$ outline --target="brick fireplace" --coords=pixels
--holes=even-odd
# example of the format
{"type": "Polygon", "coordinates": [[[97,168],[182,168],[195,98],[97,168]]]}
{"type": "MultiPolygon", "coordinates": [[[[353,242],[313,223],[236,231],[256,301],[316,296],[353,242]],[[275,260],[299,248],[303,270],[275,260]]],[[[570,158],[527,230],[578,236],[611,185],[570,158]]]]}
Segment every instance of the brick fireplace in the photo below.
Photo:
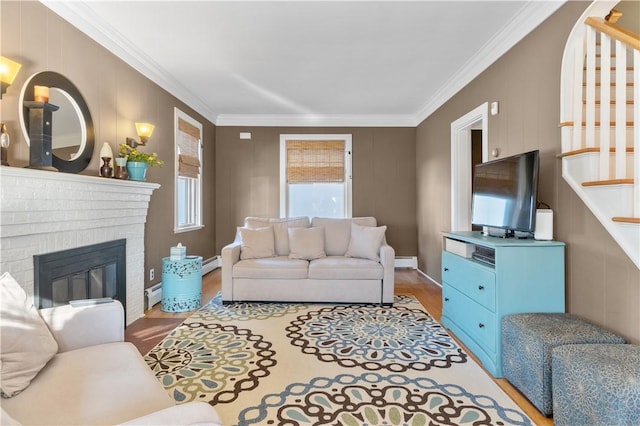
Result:
{"type": "Polygon", "coordinates": [[[127,325],[144,315],[144,238],[146,217],[151,194],[159,185],[154,183],[138,182],[13,167],[0,167],[0,273],[7,271],[20,283],[30,297],[34,297],[34,256],[122,239],[126,239],[126,311],[127,325]]]}

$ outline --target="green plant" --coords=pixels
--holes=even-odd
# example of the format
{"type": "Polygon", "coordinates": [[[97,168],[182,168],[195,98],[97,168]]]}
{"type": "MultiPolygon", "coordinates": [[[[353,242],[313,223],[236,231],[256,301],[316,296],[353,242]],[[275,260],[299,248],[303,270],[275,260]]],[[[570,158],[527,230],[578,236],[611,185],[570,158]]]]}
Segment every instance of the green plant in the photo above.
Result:
{"type": "Polygon", "coordinates": [[[125,144],[120,144],[119,150],[119,154],[127,158],[127,161],[134,162],[143,162],[147,163],[150,167],[157,166],[161,166],[165,163],[163,161],[158,159],[156,153],[147,153],[139,151],[129,145],[125,144]]]}

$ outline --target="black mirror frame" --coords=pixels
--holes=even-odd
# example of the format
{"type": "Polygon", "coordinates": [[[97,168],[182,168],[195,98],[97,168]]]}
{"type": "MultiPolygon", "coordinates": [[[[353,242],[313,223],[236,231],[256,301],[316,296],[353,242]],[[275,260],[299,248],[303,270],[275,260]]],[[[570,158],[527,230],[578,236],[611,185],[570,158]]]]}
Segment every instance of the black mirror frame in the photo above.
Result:
{"type": "Polygon", "coordinates": [[[81,120],[83,120],[86,128],[86,138],[82,152],[74,160],[64,160],[52,154],[52,163],[55,168],[62,172],[73,173],[78,173],[87,168],[93,154],[95,142],[94,127],[90,112],[86,103],[82,95],[72,82],[64,76],[56,72],[50,71],[45,71],[33,75],[28,82],[27,86],[23,89],[24,97],[20,101],[23,112],[23,125],[26,130],[28,127],[28,120],[29,114],[28,110],[24,105],[24,101],[33,101],[34,85],[57,88],[63,90],[69,94],[77,104],[82,114],[81,120]]]}

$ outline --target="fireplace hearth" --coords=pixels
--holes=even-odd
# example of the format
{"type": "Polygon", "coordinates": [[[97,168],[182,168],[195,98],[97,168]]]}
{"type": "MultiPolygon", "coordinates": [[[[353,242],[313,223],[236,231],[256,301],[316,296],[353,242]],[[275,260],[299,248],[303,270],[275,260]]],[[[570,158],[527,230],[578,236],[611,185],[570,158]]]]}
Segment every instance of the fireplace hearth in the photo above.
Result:
{"type": "Polygon", "coordinates": [[[34,262],[34,304],[40,308],[45,308],[63,305],[73,300],[94,299],[107,297],[117,299],[126,307],[126,239],[117,240],[43,254],[33,256],[34,262]]]}

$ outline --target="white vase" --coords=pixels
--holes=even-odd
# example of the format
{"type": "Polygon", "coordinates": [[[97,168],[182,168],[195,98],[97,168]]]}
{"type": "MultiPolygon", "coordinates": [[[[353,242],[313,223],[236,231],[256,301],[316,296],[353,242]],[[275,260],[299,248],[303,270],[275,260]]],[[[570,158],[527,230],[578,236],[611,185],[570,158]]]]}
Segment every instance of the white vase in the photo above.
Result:
{"type": "Polygon", "coordinates": [[[111,147],[108,142],[104,142],[102,147],[100,151],[100,158],[106,157],[111,158],[113,158],[113,152],[111,147]]]}

